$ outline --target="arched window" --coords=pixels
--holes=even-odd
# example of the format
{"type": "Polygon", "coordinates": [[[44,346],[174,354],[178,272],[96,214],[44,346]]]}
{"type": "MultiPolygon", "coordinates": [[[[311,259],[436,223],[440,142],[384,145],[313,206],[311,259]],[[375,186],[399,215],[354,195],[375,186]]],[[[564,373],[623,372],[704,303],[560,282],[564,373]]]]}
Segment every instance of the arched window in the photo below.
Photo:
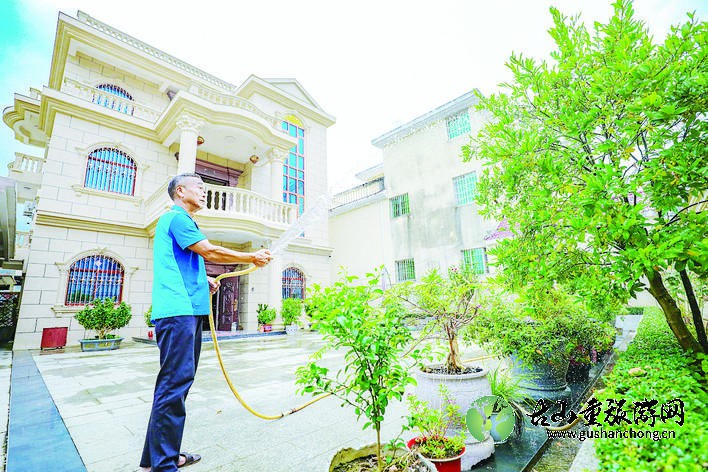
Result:
{"type": "Polygon", "coordinates": [[[101,92],[95,92],[92,98],[92,102],[123,113],[133,115],[133,105],[125,101],[133,101],[133,97],[124,89],[115,85],[108,83],[104,83],[96,86],[95,88],[101,92]],[[117,97],[121,99],[116,99],[117,97]]]}
{"type": "Polygon", "coordinates": [[[117,303],[122,301],[122,292],[124,277],[124,270],[121,264],[113,258],[102,255],[93,255],[83,258],[73,263],[69,271],[65,303],[68,306],[85,305],[97,298],[103,299],[109,297],[114,299],[117,303]]]}
{"type": "Polygon", "coordinates": [[[305,291],[305,276],[298,268],[290,267],[284,270],[282,274],[282,299],[293,298],[304,299],[305,291]]]}
{"type": "Polygon", "coordinates": [[[125,153],[116,149],[110,148],[100,148],[93,151],[89,154],[85,176],[84,187],[128,195],[134,195],[135,182],[137,167],[134,161],[125,153]]]}

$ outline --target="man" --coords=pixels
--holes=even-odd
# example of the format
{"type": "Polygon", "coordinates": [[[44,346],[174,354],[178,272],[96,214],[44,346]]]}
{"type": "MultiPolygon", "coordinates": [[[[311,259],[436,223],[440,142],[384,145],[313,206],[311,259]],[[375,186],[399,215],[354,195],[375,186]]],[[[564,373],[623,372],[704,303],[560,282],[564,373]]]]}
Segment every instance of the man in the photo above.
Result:
{"type": "Polygon", "coordinates": [[[153,403],[140,465],[145,471],[160,472],[175,472],[179,468],[193,464],[201,459],[199,455],[180,452],[186,414],[185,401],[195,376],[201,348],[202,319],[210,312],[210,292],[215,293],[219,284],[206,275],[204,260],[220,264],[252,263],[259,267],[265,266],[272,258],[270,251],[264,249],[253,253],[238,252],[210,243],[199,229],[193,218],[196,212],[205,206],[206,194],[203,181],[197,174],[179,174],[168,183],[168,193],[175,206],[158,220],[154,241],[154,269],[152,299],[152,321],[155,325],[156,338],[160,353],[160,370],[156,380],[153,403]]]}

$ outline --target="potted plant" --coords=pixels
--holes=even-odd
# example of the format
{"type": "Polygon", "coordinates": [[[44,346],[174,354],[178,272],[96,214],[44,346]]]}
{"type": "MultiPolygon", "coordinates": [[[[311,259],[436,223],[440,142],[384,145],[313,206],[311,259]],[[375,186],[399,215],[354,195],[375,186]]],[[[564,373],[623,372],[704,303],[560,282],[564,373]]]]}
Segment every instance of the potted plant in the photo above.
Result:
{"type": "Polygon", "coordinates": [[[114,330],[121,328],[127,325],[131,318],[131,307],[124,302],[116,304],[113,298],[105,298],[102,300],[97,298],[90,304],[77,313],[76,312],[75,318],[81,326],[88,330],[92,330],[96,331],[96,337],[91,339],[84,339],[80,340],[82,351],[86,351],[109,350],[118,349],[123,338],[117,336],[109,333],[114,330]]]}
{"type": "MultiPolygon", "coordinates": [[[[299,393],[318,394],[328,393],[340,399],[342,403],[353,407],[358,418],[365,417],[364,429],[373,429],[376,434],[376,444],[371,448],[360,453],[375,455],[374,468],[362,469],[380,472],[384,470],[402,470],[398,465],[396,469],[389,467],[396,459],[393,451],[384,447],[381,435],[381,429],[389,404],[395,400],[402,400],[407,385],[413,384],[415,380],[409,373],[404,355],[413,341],[412,334],[404,322],[405,313],[399,306],[382,304],[379,300],[383,294],[376,274],[368,274],[367,279],[363,285],[354,285],[359,278],[351,276],[324,289],[314,284],[311,305],[314,322],[326,344],[312,356],[312,361],[296,370],[299,393]],[[324,353],[331,350],[345,351],[343,365],[336,371],[317,363],[324,353]]],[[[418,352],[414,347],[409,354],[415,360],[418,356],[418,352]]],[[[334,460],[338,461],[339,453],[334,460]]]]}
{"type": "Polygon", "coordinates": [[[496,293],[489,297],[485,304],[490,308],[476,319],[473,327],[467,331],[466,336],[492,352],[511,357],[512,364],[512,374],[525,376],[521,384],[532,397],[556,400],[567,397],[570,393],[566,380],[571,351],[576,349],[580,342],[576,335],[588,316],[584,306],[561,288],[529,287],[514,301],[500,293],[496,293]]]}
{"type": "MultiPolygon", "coordinates": [[[[525,417],[523,411],[524,407],[528,408],[532,406],[533,400],[526,392],[521,385],[524,376],[513,376],[497,367],[489,373],[489,377],[492,395],[502,399],[511,409],[513,418],[508,419],[513,421],[512,434],[518,437],[523,432],[523,425],[525,417]]],[[[490,428],[490,433],[496,444],[501,444],[507,441],[510,435],[504,433],[501,427],[505,420],[500,413],[493,410],[489,412],[490,428]]]]}
{"type": "MultiPolygon", "coordinates": [[[[439,364],[421,365],[416,374],[417,383],[416,396],[433,408],[444,408],[438,393],[440,383],[444,384],[460,409],[466,411],[472,402],[478,398],[489,395],[491,391],[485,368],[478,366],[468,366],[463,364],[460,353],[459,340],[464,329],[472,324],[475,319],[481,312],[480,296],[482,289],[482,284],[478,282],[470,267],[464,266],[460,268],[450,266],[446,278],[436,269],[431,270],[418,282],[410,282],[397,285],[388,292],[387,303],[400,304],[405,311],[412,312],[420,320],[426,320],[420,335],[421,339],[431,339],[440,340],[445,354],[445,361],[439,364]]],[[[469,453],[462,461],[465,470],[494,452],[493,442],[487,433],[485,440],[480,442],[477,438],[469,437],[467,449],[469,453]]]]}
{"type": "MultiPolygon", "coordinates": [[[[151,320],[152,306],[150,306],[148,310],[145,312],[144,317],[145,322],[147,327],[149,328],[154,328],[154,325],[151,320]]],[[[148,338],[151,340],[155,339],[154,338],[154,331],[151,329],[149,329],[147,333],[148,338]]]]}
{"type": "Polygon", "coordinates": [[[275,308],[271,308],[266,304],[259,304],[257,311],[257,319],[259,326],[259,332],[268,332],[272,331],[272,327],[271,323],[276,317],[277,313],[275,308]]]}
{"type": "Polygon", "coordinates": [[[614,343],[616,334],[614,327],[604,322],[590,318],[574,323],[571,335],[576,344],[575,349],[571,351],[567,376],[567,381],[585,381],[589,379],[589,373],[592,365],[600,361],[603,354],[611,349],[614,343]]]}
{"type": "Polygon", "coordinates": [[[407,442],[407,446],[432,462],[438,472],[461,472],[461,459],[465,452],[465,430],[459,408],[445,386],[441,384],[439,390],[443,408],[432,408],[425,402],[410,394],[407,399],[409,411],[408,421],[403,430],[415,430],[418,434],[407,442]],[[456,436],[447,436],[448,430],[460,430],[456,436]]]}
{"type": "Polygon", "coordinates": [[[299,319],[302,313],[303,307],[302,299],[292,298],[287,298],[282,301],[281,315],[287,334],[295,334],[299,329],[299,319]]]}

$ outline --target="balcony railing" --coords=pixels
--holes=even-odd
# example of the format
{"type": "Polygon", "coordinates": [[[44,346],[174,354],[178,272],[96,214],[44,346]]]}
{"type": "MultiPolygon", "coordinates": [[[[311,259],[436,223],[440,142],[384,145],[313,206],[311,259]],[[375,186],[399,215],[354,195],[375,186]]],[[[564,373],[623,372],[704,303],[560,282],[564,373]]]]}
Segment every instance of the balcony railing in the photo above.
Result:
{"type": "Polygon", "coordinates": [[[258,116],[266,121],[273,127],[279,127],[280,122],[274,117],[262,111],[249,101],[238,96],[225,94],[208,89],[204,87],[194,85],[188,90],[193,94],[208,101],[213,104],[233,107],[245,110],[258,116]]]}
{"type": "Polygon", "coordinates": [[[64,83],[64,91],[69,94],[90,102],[95,103],[110,109],[153,123],[157,120],[161,112],[145,105],[140,104],[134,101],[78,81],[70,78],[65,78],[64,83]]]}
{"type": "MultiPolygon", "coordinates": [[[[198,213],[198,218],[215,218],[219,220],[223,219],[244,220],[260,223],[278,230],[282,230],[294,223],[297,217],[297,206],[270,199],[264,196],[245,189],[206,184],[207,198],[207,206],[198,213]]],[[[149,226],[162,214],[173,205],[167,194],[167,181],[162,186],[143,202],[143,212],[146,216],[145,225],[149,226]]]]}
{"type": "Polygon", "coordinates": [[[9,176],[19,182],[37,185],[41,182],[42,171],[45,160],[46,159],[21,153],[15,153],[15,160],[7,165],[9,172],[9,176]]]}
{"type": "Polygon", "coordinates": [[[381,192],[385,190],[384,183],[384,178],[382,177],[365,183],[356,187],[347,190],[334,195],[332,199],[332,209],[361,200],[381,192]]]}
{"type": "Polygon", "coordinates": [[[296,206],[267,198],[261,195],[244,189],[206,184],[207,200],[206,208],[201,213],[206,214],[208,210],[212,215],[235,216],[233,217],[244,216],[261,220],[268,223],[279,225],[288,226],[296,220],[296,206]]]}

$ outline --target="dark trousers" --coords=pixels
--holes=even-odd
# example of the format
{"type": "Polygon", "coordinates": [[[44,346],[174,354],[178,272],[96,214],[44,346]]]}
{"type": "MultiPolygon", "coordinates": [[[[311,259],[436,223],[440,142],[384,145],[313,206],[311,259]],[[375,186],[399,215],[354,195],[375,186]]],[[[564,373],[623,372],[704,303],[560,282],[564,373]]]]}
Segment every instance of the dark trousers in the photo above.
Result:
{"type": "Polygon", "coordinates": [[[155,386],[153,403],[143,451],[140,463],[140,467],[152,467],[152,472],[176,472],[186,417],[185,401],[195,376],[201,350],[202,316],[176,316],[155,320],[155,332],[160,354],[160,369],[155,386]]]}

